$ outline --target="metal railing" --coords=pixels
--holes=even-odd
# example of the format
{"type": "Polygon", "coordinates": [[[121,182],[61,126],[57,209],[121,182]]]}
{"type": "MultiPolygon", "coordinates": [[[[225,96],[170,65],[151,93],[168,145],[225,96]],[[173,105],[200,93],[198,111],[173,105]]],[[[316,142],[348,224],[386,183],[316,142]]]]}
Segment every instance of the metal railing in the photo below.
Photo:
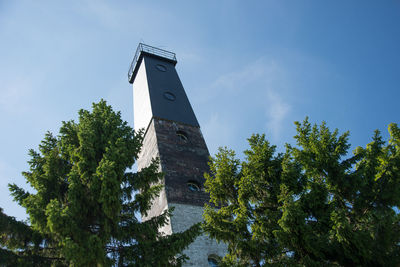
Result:
{"type": "Polygon", "coordinates": [[[165,50],[148,45],[141,43],[139,43],[134,57],[131,63],[128,73],[128,79],[131,84],[133,82],[132,77],[134,74],[137,62],[138,62],[141,53],[144,52],[164,58],[171,60],[176,62],[176,54],[165,50]]]}

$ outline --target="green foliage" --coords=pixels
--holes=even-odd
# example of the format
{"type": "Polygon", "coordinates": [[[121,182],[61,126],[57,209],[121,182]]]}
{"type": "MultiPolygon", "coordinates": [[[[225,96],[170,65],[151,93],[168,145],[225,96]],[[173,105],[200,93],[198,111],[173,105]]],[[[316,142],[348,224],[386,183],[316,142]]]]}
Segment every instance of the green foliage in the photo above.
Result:
{"type": "Polygon", "coordinates": [[[263,135],[253,135],[249,140],[250,148],[245,153],[246,159],[240,163],[233,151],[224,148],[210,161],[211,173],[207,174],[205,186],[215,207],[206,205],[204,214],[205,222],[203,226],[210,236],[228,244],[228,253],[221,262],[224,266],[398,266],[400,262],[400,220],[398,211],[400,204],[400,130],[396,124],[389,125],[390,140],[385,143],[377,130],[371,142],[364,148],[358,147],[352,156],[346,158],[350,146],[348,142],[349,132],[339,135],[338,130],[331,132],[325,124],[312,126],[307,119],[302,123],[296,122],[297,130],[296,140],[297,146],[286,145],[286,152],[277,154],[275,146],[270,145],[263,135]]]}
{"type": "Polygon", "coordinates": [[[29,217],[30,227],[20,224],[31,237],[29,249],[21,245],[15,246],[9,233],[3,233],[8,239],[0,244],[7,248],[0,253],[9,253],[13,257],[21,252],[32,251],[34,255],[44,256],[44,261],[56,265],[87,266],[180,266],[186,256],[179,254],[199,234],[199,225],[194,226],[185,232],[162,237],[157,228],[166,224],[172,210],[167,210],[164,214],[141,223],[136,216],[140,213],[146,214],[150,207],[152,201],[159,193],[161,186],[157,185],[164,176],[158,172],[158,160],[154,159],[149,166],[136,173],[129,171],[139,154],[144,132],[136,132],[121,119],[120,114],[115,112],[103,100],[93,105],[92,111],[79,110],[79,123],[73,121],[63,122],[57,137],[48,132],[39,146],[39,152],[30,149],[30,170],[23,173],[28,183],[35,189],[35,193],[29,193],[15,185],[9,185],[14,198],[21,206],[25,207],[29,217]],[[40,236],[39,243],[35,242],[34,233],[40,236]],[[52,251],[52,254],[38,253],[41,251],[52,251]],[[45,236],[49,242],[43,242],[45,236]]]}
{"type": "MultiPolygon", "coordinates": [[[[0,207],[0,246],[1,244],[0,253],[0,266],[50,266],[51,261],[49,259],[54,255],[53,251],[43,247],[42,244],[45,244],[49,242],[39,232],[32,230],[29,226],[22,222],[18,221],[15,218],[5,215],[0,207]]],[[[56,265],[57,260],[53,258],[53,261],[56,265]]]]}

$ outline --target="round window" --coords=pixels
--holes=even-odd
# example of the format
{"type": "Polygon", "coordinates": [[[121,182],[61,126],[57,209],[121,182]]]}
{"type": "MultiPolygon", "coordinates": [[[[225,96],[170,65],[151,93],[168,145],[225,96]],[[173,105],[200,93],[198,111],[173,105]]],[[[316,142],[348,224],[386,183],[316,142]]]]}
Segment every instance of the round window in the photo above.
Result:
{"type": "Polygon", "coordinates": [[[156,69],[162,72],[166,72],[167,70],[166,66],[165,66],[161,64],[157,64],[156,66],[155,64],[156,69]]]}
{"type": "Polygon", "coordinates": [[[200,187],[198,183],[194,181],[189,181],[187,184],[189,190],[193,192],[198,192],[200,191],[200,187]]]}
{"type": "Polygon", "coordinates": [[[188,141],[188,136],[186,132],[181,130],[177,130],[179,131],[176,131],[176,135],[178,136],[180,140],[185,141],[185,142],[188,141]]]}
{"type": "Polygon", "coordinates": [[[213,257],[209,257],[208,260],[209,266],[214,267],[218,267],[218,261],[217,259],[213,257]]]}
{"type": "Polygon", "coordinates": [[[174,101],[176,98],[174,94],[170,92],[165,92],[163,95],[165,99],[169,100],[170,101],[174,101]]]}

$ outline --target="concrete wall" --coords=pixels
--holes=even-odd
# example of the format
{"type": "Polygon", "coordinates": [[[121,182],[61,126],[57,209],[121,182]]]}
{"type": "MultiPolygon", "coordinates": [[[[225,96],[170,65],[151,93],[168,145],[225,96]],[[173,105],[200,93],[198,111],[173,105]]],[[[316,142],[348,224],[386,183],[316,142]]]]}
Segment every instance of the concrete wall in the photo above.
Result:
{"type": "MultiPolygon", "coordinates": [[[[139,153],[139,157],[137,163],[139,172],[143,168],[149,166],[153,158],[154,159],[160,157],[158,146],[158,142],[155,130],[154,121],[152,120],[148,128],[144,138],[141,152],[139,153]]],[[[159,197],[155,198],[151,208],[148,212],[147,216],[142,215],[142,220],[146,220],[152,217],[160,215],[162,212],[168,208],[165,187],[164,187],[160,193],[159,197]]],[[[171,232],[170,226],[163,230],[167,233],[165,234],[170,234],[171,232]]],[[[162,170],[161,165],[159,169],[160,173],[162,170]]],[[[161,183],[165,184],[165,179],[161,183]]]]}
{"type": "MultiPolygon", "coordinates": [[[[219,244],[214,240],[210,239],[207,235],[200,235],[186,250],[182,251],[191,259],[183,266],[196,266],[203,267],[210,266],[208,263],[208,257],[216,255],[222,257],[226,254],[227,248],[226,244],[220,243],[219,244]]],[[[203,208],[198,206],[173,203],[169,205],[175,208],[171,220],[172,232],[181,232],[187,229],[194,224],[198,222],[202,221],[203,208]]]]}

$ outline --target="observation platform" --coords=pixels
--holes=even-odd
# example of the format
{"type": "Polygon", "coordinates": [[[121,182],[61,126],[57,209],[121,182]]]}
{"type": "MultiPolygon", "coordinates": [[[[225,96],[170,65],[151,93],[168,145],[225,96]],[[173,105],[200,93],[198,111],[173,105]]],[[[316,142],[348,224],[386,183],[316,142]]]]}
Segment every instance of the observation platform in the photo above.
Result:
{"type": "Polygon", "coordinates": [[[142,60],[144,55],[146,55],[160,59],[168,61],[174,64],[174,66],[175,66],[177,62],[175,53],[168,51],[155,47],[141,43],[139,43],[134,57],[131,63],[128,73],[128,81],[132,84],[134,80],[140,65],[141,60],[142,60]]]}

